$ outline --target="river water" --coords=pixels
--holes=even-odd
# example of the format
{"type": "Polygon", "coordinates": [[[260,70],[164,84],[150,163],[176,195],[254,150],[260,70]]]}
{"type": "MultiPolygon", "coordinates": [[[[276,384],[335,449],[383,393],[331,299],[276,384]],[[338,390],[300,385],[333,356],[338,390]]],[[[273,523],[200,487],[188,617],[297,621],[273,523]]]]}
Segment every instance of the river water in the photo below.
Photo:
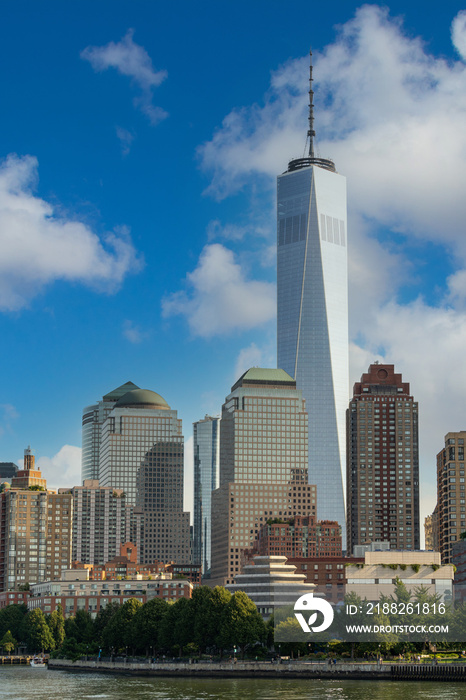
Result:
{"type": "Polygon", "coordinates": [[[466,683],[366,681],[338,681],[262,679],[214,679],[168,678],[164,679],[93,673],[80,673],[68,671],[52,671],[27,667],[0,666],[0,699],[17,700],[239,700],[428,700],[453,700],[466,698],[466,683]]]}

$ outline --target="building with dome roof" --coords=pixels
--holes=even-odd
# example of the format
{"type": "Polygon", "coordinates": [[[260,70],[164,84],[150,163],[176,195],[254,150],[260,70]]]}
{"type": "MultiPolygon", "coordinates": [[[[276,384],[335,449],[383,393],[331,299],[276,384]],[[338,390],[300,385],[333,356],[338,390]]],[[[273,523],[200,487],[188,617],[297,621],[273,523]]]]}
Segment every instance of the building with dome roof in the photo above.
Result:
{"type": "Polygon", "coordinates": [[[190,515],[183,512],[184,458],[184,443],[181,420],[163,397],[149,389],[133,388],[116,398],[101,427],[100,435],[98,475],[100,486],[120,489],[124,492],[128,506],[133,506],[136,512],[141,515],[141,539],[138,546],[140,563],[149,563],[155,560],[189,563],[191,559],[190,534],[190,515]]]}
{"type": "Polygon", "coordinates": [[[99,480],[99,474],[101,428],[107,417],[112,410],[119,398],[131,391],[140,388],[132,382],[129,381],[103,396],[101,400],[94,404],[87,406],[83,409],[82,422],[82,462],[81,466],[82,476],[82,481],[87,480],[99,480]]]}

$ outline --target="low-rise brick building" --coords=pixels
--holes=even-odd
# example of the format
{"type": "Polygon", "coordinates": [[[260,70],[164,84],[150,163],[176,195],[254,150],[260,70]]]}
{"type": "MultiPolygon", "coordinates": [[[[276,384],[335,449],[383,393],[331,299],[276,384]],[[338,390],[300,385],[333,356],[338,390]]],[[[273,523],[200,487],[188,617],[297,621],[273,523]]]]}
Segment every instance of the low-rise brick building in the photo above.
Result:
{"type": "Polygon", "coordinates": [[[142,603],[153,598],[160,598],[170,601],[175,601],[182,597],[191,598],[193,586],[190,582],[184,579],[173,579],[170,574],[165,573],[152,580],[143,579],[139,577],[134,580],[97,581],[89,579],[87,569],[72,569],[63,572],[62,581],[49,581],[31,586],[30,596],[27,603],[30,610],[39,608],[45,613],[51,613],[60,605],[66,618],[75,615],[78,610],[86,610],[94,617],[99,611],[110,603],[116,603],[121,604],[133,597],[142,603]]]}
{"type": "Polygon", "coordinates": [[[317,521],[316,517],[312,515],[307,516],[296,516],[288,520],[276,519],[270,520],[259,529],[253,548],[258,556],[313,557],[342,557],[342,544],[341,527],[337,521],[317,521]]]}

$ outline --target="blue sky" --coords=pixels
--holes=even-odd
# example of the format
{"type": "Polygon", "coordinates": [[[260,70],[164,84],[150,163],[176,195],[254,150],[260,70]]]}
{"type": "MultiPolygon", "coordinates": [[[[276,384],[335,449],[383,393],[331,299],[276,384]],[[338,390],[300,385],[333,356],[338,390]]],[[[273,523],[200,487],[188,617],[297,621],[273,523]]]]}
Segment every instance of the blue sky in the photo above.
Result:
{"type": "Polygon", "coordinates": [[[241,371],[252,365],[274,366],[275,358],[275,176],[286,168],[289,158],[303,154],[306,129],[307,52],[313,45],[317,138],[320,155],[332,158],[348,182],[350,278],[351,386],[375,359],[394,363],[420,402],[423,516],[432,510],[435,498],[435,456],[448,430],[466,429],[465,405],[466,196],[466,14],[457,2],[369,4],[257,1],[217,2],[17,2],[2,5],[0,60],[2,95],[0,142],[0,323],[3,378],[0,399],[0,461],[19,461],[30,443],[52,487],[79,483],[82,408],[127,380],[161,393],[182,418],[187,442],[187,500],[189,504],[191,422],[220,410],[222,401],[241,371]]]}

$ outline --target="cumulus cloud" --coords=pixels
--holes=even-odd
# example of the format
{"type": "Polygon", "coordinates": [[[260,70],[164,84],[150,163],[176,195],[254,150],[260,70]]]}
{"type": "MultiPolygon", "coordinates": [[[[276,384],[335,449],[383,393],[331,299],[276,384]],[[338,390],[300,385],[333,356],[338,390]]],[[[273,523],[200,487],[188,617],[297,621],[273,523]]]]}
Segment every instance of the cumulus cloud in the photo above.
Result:
{"type": "MultiPolygon", "coordinates": [[[[466,340],[466,238],[464,234],[466,199],[463,192],[466,170],[466,10],[458,13],[450,26],[453,45],[462,61],[433,56],[421,39],[406,35],[401,19],[391,17],[384,7],[363,5],[351,20],[337,28],[336,40],[314,56],[317,147],[319,156],[333,158],[339,171],[348,177],[348,223],[352,381],[356,381],[374,359],[396,364],[420,405],[421,427],[420,444],[423,504],[432,504],[435,497],[435,457],[448,430],[464,429],[464,344],[466,340]]],[[[212,176],[208,192],[219,200],[241,190],[273,192],[276,175],[284,170],[290,158],[302,156],[307,125],[308,56],[289,61],[272,74],[270,86],[261,103],[233,109],[210,140],[199,148],[201,167],[212,176]]]]}
{"type": "Polygon", "coordinates": [[[85,224],[55,213],[52,205],[35,195],[33,190],[37,180],[38,163],[35,157],[11,155],[0,165],[0,246],[2,253],[0,260],[0,310],[9,311],[22,308],[47,285],[57,280],[80,282],[101,291],[116,292],[128,272],[137,270],[140,265],[127,230],[123,228],[108,234],[102,240],[85,224]]]}
{"type": "Polygon", "coordinates": [[[462,9],[453,20],[451,30],[452,42],[454,46],[463,60],[466,60],[466,11],[462,9]]]}
{"type": "MultiPolygon", "coordinates": [[[[405,36],[400,21],[390,18],[386,9],[366,5],[358,10],[354,19],[340,27],[336,41],[314,57],[316,84],[316,118],[320,155],[334,158],[339,171],[348,175],[350,209],[377,225],[392,226],[402,233],[451,243],[466,256],[463,230],[466,202],[461,193],[466,174],[466,133],[463,127],[466,116],[466,67],[462,62],[450,63],[428,54],[421,40],[405,36]]],[[[290,61],[275,71],[263,104],[235,109],[227,116],[213,138],[198,149],[202,167],[213,175],[209,191],[220,199],[258,178],[271,188],[291,157],[302,155],[306,130],[308,57],[290,61]]],[[[453,24],[456,47],[466,40],[465,18],[460,12],[453,24]]]]}
{"type": "Polygon", "coordinates": [[[82,59],[89,61],[96,72],[101,72],[110,68],[114,68],[121,74],[131,78],[134,83],[141,89],[141,95],[134,99],[134,104],[144,112],[154,126],[169,115],[163,109],[152,104],[153,90],[161,84],[167,77],[167,72],[163,70],[155,70],[150,57],[145,49],[133,41],[134,29],[129,29],[125,36],[118,42],[110,42],[103,46],[88,46],[80,54],[82,59]]]}
{"type": "Polygon", "coordinates": [[[464,360],[464,349],[466,341],[466,312],[444,307],[436,308],[428,305],[420,298],[410,304],[402,305],[393,301],[379,308],[367,321],[365,332],[357,345],[353,346],[351,356],[351,374],[356,381],[374,359],[395,364],[397,371],[402,372],[404,380],[410,382],[411,393],[419,403],[420,421],[420,459],[422,502],[430,503],[436,492],[436,454],[442,449],[444,435],[450,431],[466,430],[466,414],[464,408],[464,388],[466,384],[466,364],[464,360]]]}
{"type": "Polygon", "coordinates": [[[236,260],[233,252],[220,244],[209,244],[203,249],[196,269],[187,275],[187,291],[179,291],[169,295],[162,302],[163,315],[166,317],[179,314],[186,317],[193,335],[209,338],[217,334],[227,334],[237,330],[243,330],[262,325],[275,317],[275,286],[267,282],[247,279],[243,270],[236,260]]]}
{"type": "Polygon", "coordinates": [[[232,383],[236,382],[241,375],[251,367],[272,367],[276,366],[276,350],[275,343],[270,343],[261,347],[253,342],[248,346],[241,349],[238,355],[235,367],[234,377],[232,383]]]}
{"type": "MultiPolygon", "coordinates": [[[[47,487],[51,489],[68,488],[82,484],[81,471],[81,448],[69,445],[65,445],[52,457],[42,456],[36,459],[36,464],[41,471],[43,476],[47,481],[47,487]]],[[[23,460],[19,460],[18,464],[23,464],[23,460]]]]}
{"type": "Polygon", "coordinates": [[[123,324],[123,335],[130,343],[135,344],[140,344],[145,338],[149,335],[139,327],[134,325],[132,321],[126,320],[123,324]]]}

